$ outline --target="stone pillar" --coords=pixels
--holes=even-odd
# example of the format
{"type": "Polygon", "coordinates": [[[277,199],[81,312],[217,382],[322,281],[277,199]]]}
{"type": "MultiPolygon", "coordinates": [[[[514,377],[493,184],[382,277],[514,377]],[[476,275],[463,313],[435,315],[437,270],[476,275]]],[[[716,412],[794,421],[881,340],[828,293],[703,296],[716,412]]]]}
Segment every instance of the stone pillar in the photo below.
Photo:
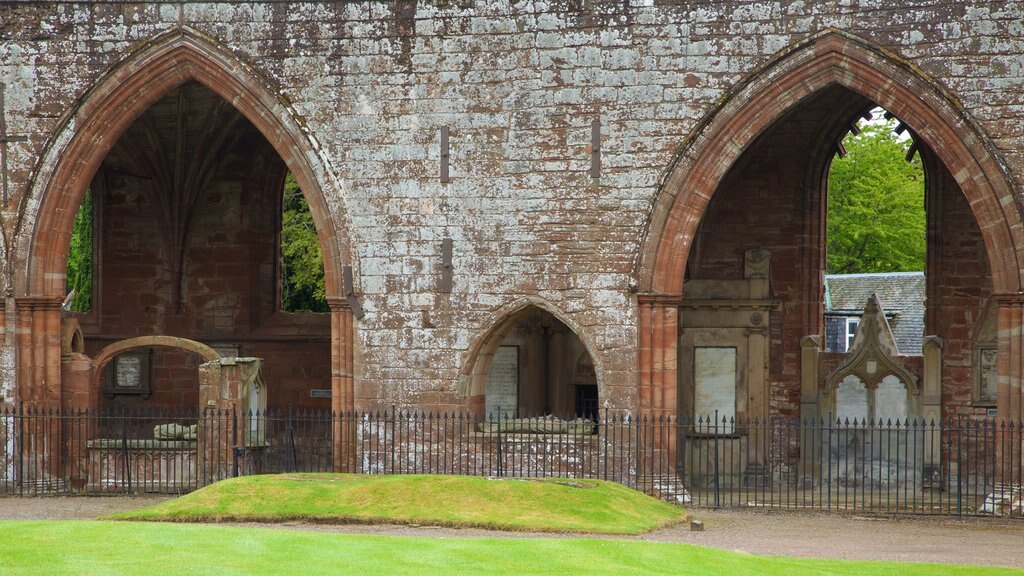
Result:
{"type": "Polygon", "coordinates": [[[801,400],[800,417],[802,425],[801,452],[803,462],[801,468],[812,477],[818,477],[817,473],[821,460],[821,449],[820,440],[816,443],[813,438],[820,435],[815,432],[816,428],[821,421],[822,416],[819,411],[820,381],[820,362],[821,338],[817,335],[809,335],[802,338],[800,342],[801,348],[801,400]]]}
{"type": "Polygon", "coordinates": [[[677,360],[679,336],[678,327],[680,297],[673,295],[643,294],[638,297],[640,326],[639,359],[639,419],[646,419],[652,427],[651,446],[642,453],[647,465],[643,467],[642,477],[649,474],[651,485],[642,488],[665,494],[685,493],[685,488],[679,485],[679,466],[676,450],[679,427],[676,422],[677,412],[677,360]],[[669,417],[674,426],[658,421],[669,417]]]}
{"type": "Polygon", "coordinates": [[[353,314],[346,301],[340,298],[330,298],[328,302],[331,310],[332,400],[334,449],[333,460],[334,469],[338,472],[358,472],[358,464],[355,460],[356,430],[355,413],[354,364],[353,343],[354,339],[353,314]]]}
{"type": "Polygon", "coordinates": [[[941,481],[941,432],[942,410],[941,404],[942,382],[942,361],[943,339],[938,336],[926,336],[923,341],[923,351],[924,359],[920,414],[922,415],[922,425],[925,436],[923,462],[923,473],[926,481],[941,481]]]}
{"type": "MultiPolygon", "coordinates": [[[[1024,408],[1022,404],[1022,380],[1024,380],[1024,295],[997,295],[995,298],[998,303],[998,352],[997,368],[998,374],[997,413],[1001,422],[1012,421],[1015,425],[1020,422],[1024,408]]],[[[1008,449],[1011,454],[999,453],[996,460],[1002,469],[998,471],[999,482],[1011,482],[1021,477],[1021,469],[1024,465],[1024,452],[1018,442],[1013,442],[1012,438],[1002,438],[1003,430],[1000,425],[996,444],[1000,453],[1008,449]]]]}
{"type": "MultiPolygon", "coordinates": [[[[22,297],[15,299],[18,352],[16,362],[18,397],[21,403],[21,410],[30,416],[49,410],[58,410],[61,406],[61,393],[60,370],[61,361],[60,338],[60,305],[64,299],[57,297],[22,297]]],[[[62,431],[59,422],[50,419],[45,431],[37,426],[25,431],[20,444],[22,452],[23,480],[29,482],[47,482],[52,478],[60,476],[62,431]]]]}
{"type": "Polygon", "coordinates": [[[675,417],[677,413],[677,361],[679,334],[678,326],[680,295],[642,294],[638,297],[640,322],[639,331],[639,379],[638,392],[639,410],[641,414],[649,417],[670,416],[675,417]]]}
{"type": "Polygon", "coordinates": [[[1016,295],[1005,295],[996,297],[998,304],[998,377],[997,408],[999,417],[1005,419],[1020,419],[1022,415],[1021,395],[1022,379],[1024,379],[1024,330],[1024,296],[1016,295]]]}
{"type": "Polygon", "coordinates": [[[42,407],[60,407],[60,354],[61,298],[57,297],[16,297],[18,346],[19,351],[17,362],[19,397],[27,406],[42,407]]]}
{"type": "Polygon", "coordinates": [[[197,434],[197,456],[199,460],[200,484],[206,484],[232,476],[233,452],[234,448],[241,445],[243,419],[239,417],[237,410],[245,387],[250,385],[258,376],[261,364],[260,358],[223,358],[201,364],[198,371],[199,381],[199,401],[200,411],[197,434]]]}
{"type": "Polygon", "coordinates": [[[545,332],[546,373],[544,377],[546,382],[547,406],[546,412],[561,418],[573,418],[567,409],[570,403],[567,397],[569,387],[566,382],[567,358],[565,346],[565,335],[562,330],[551,328],[545,332]]]}

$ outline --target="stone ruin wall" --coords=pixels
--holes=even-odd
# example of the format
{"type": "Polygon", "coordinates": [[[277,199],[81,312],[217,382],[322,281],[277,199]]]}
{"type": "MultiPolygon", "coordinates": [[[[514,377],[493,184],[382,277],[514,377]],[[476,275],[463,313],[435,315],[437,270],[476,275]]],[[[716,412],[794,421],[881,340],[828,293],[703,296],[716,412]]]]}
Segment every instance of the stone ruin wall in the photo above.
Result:
{"type": "MultiPolygon", "coordinates": [[[[368,315],[356,323],[357,403],[458,407],[458,373],[474,340],[488,329],[498,310],[530,296],[545,300],[576,327],[595,355],[605,398],[625,409],[636,409],[637,317],[634,297],[640,248],[658,189],[684,139],[738,82],[795,43],[831,27],[853,34],[909,62],[946,89],[989,136],[1017,180],[1024,176],[1024,89],[1024,4],[1002,2],[932,2],[911,10],[897,0],[850,2],[769,1],[754,3],[622,1],[449,2],[8,4],[0,8],[0,75],[7,85],[6,120],[10,133],[29,135],[29,143],[10,143],[8,155],[12,200],[3,212],[7,297],[20,294],[15,276],[25,265],[41,190],[30,187],[37,159],[59,134],[60,118],[128,52],[155,35],[183,24],[227,48],[269,82],[305,124],[337,188],[323,191],[349,235],[360,297],[368,315]],[[438,294],[441,238],[454,239],[454,288],[450,295],[438,294]],[[591,120],[602,121],[602,175],[598,182],[589,177],[591,120]],[[439,130],[444,125],[451,129],[451,183],[439,182],[439,130]]],[[[787,354],[780,372],[791,378],[800,365],[797,354],[787,354]]],[[[9,332],[1,355],[5,367],[13,361],[13,337],[9,332]]],[[[13,398],[13,371],[4,369],[3,396],[13,398]]]]}

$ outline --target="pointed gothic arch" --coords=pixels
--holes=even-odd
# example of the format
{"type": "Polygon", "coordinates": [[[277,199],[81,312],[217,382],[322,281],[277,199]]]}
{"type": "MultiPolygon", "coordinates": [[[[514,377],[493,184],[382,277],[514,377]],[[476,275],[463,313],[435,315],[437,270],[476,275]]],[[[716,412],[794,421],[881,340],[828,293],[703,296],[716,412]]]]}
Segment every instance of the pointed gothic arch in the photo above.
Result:
{"type": "MultiPolygon", "coordinates": [[[[504,340],[515,328],[517,324],[539,313],[546,313],[555,321],[565,327],[579,342],[582,347],[581,353],[588,355],[593,367],[598,396],[602,398],[605,392],[603,370],[600,358],[594,351],[593,341],[584,328],[571,321],[555,306],[544,300],[532,297],[516,300],[495,312],[486,324],[487,328],[476,337],[464,356],[459,374],[460,384],[459,396],[465,399],[469,410],[484,417],[484,404],[488,378],[494,355],[504,340]]],[[[565,359],[569,368],[574,369],[578,363],[578,354],[565,359]]]]}
{"type": "Polygon", "coordinates": [[[176,28],[141,43],[79,99],[63,119],[34,170],[23,206],[25,215],[17,230],[19,262],[15,282],[19,323],[27,328],[19,339],[17,362],[19,398],[48,405],[60,401],[60,351],[50,334],[59,332],[59,305],[63,297],[68,248],[75,215],[95,173],[118,140],[143,113],[168,93],[188,82],[198,82],[229,103],[262,134],[294,176],[308,202],[320,242],[324,264],[326,293],[331,309],[331,350],[332,408],[336,411],[351,410],[354,401],[353,364],[353,317],[344,297],[343,268],[352,261],[346,214],[340,194],[341,188],[299,115],[272,83],[215,41],[187,28],[176,28]]]}
{"type": "Polygon", "coordinates": [[[692,239],[711,198],[726,173],[760,134],[807,98],[830,86],[840,85],[866,97],[907,122],[935,152],[960,184],[984,237],[996,294],[1018,294],[1024,286],[1017,246],[1024,245],[1024,218],[999,154],[977,126],[937,84],[908,63],[839,30],[828,30],[789,48],[737,86],[718,108],[709,113],[683,144],[657,195],[642,247],[638,282],[642,293],[681,296],[686,261],[692,239]]]}
{"type": "MultiPolygon", "coordinates": [[[[916,136],[935,154],[961,190],[979,228],[989,266],[994,299],[1000,303],[1000,333],[1008,335],[1024,323],[1024,306],[1021,257],[1016,247],[1024,245],[1024,219],[1020,203],[1013,194],[1014,185],[994,145],[948,93],[911,64],[856,37],[837,30],[827,30],[781,52],[776,58],[752,73],[700,122],[682,145],[659,190],[642,244],[638,268],[640,327],[638,395],[642,409],[650,413],[673,413],[677,375],[677,327],[686,267],[697,230],[713,196],[744,153],[781,120],[812,98],[833,87],[850,91],[890,111],[912,128],[916,136]]],[[[1019,342],[1005,336],[999,341],[1001,391],[1000,416],[1018,417],[1024,407],[1020,391],[1024,368],[1019,342]]]]}
{"type": "Polygon", "coordinates": [[[190,29],[176,29],[140,44],[140,48],[126,57],[77,102],[53,138],[34,173],[27,199],[28,216],[22,222],[31,229],[18,231],[25,259],[18,272],[17,289],[18,294],[58,296],[64,291],[63,278],[73,219],[91,178],[120,136],[141,114],[171,90],[191,80],[204,85],[235,107],[259,130],[288,166],[308,201],[320,239],[325,268],[327,298],[342,298],[342,268],[352,261],[344,211],[337,197],[326,198],[325,192],[338,190],[329,168],[320,157],[317,146],[304,131],[300,120],[282,95],[271,90],[271,84],[228,51],[190,29]]]}

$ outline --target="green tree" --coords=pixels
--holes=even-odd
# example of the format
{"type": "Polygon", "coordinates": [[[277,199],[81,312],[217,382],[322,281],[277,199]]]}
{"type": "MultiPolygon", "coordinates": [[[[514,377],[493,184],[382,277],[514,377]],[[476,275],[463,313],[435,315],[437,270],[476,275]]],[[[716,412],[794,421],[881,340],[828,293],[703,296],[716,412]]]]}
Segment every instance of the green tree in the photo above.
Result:
{"type": "Polygon", "coordinates": [[[847,157],[833,160],[828,179],[827,250],[827,272],[832,273],[851,273],[919,271],[924,269],[926,250],[926,218],[924,204],[924,179],[920,156],[916,154],[911,161],[905,160],[910,141],[901,141],[894,131],[896,121],[882,123],[862,124],[860,135],[848,135],[844,141],[847,157]]]}
{"type": "Polygon", "coordinates": [[[281,253],[281,305],[283,310],[289,311],[308,310],[316,312],[327,312],[327,308],[324,278],[324,266],[317,234],[308,204],[292,175],[288,173],[285,182],[282,204],[281,253]]]}
{"type": "Polygon", "coordinates": [[[75,294],[70,304],[71,311],[78,312],[87,312],[91,309],[93,280],[93,208],[91,191],[87,190],[75,218],[67,264],[66,280],[68,291],[74,290],[75,294]]]}

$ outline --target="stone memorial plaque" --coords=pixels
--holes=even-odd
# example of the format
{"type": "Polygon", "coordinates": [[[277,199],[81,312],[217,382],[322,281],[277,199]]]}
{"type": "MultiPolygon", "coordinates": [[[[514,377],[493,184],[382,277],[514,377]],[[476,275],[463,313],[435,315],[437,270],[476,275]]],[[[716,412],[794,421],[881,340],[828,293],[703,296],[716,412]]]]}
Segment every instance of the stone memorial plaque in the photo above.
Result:
{"type": "Polygon", "coordinates": [[[698,424],[697,429],[699,433],[715,434],[731,434],[734,430],[734,421],[736,414],[736,400],[737,352],[735,348],[710,347],[696,347],[694,351],[694,416],[698,424]],[[702,426],[698,419],[704,419],[702,426]]]}
{"type": "Polygon", "coordinates": [[[115,358],[115,382],[117,387],[124,388],[139,388],[141,385],[141,378],[142,362],[140,357],[132,355],[122,355],[115,358]]]}
{"type": "Polygon", "coordinates": [[[997,349],[991,348],[985,348],[980,351],[979,358],[980,363],[979,370],[979,401],[983,403],[997,403],[997,388],[998,384],[997,367],[997,361],[998,353],[997,349]]]}
{"type": "Polygon", "coordinates": [[[908,417],[908,407],[907,388],[899,378],[894,375],[887,375],[879,384],[875,392],[875,422],[881,421],[883,425],[890,422],[894,425],[898,422],[902,424],[908,417]]]}
{"type": "Polygon", "coordinates": [[[515,418],[518,404],[519,372],[518,346],[500,346],[493,357],[488,375],[485,406],[487,418],[515,418]]]}
{"type": "Polygon", "coordinates": [[[836,417],[842,425],[848,421],[851,425],[855,422],[860,425],[864,424],[869,416],[868,391],[865,385],[857,376],[849,374],[836,387],[835,393],[836,411],[836,417]]]}

